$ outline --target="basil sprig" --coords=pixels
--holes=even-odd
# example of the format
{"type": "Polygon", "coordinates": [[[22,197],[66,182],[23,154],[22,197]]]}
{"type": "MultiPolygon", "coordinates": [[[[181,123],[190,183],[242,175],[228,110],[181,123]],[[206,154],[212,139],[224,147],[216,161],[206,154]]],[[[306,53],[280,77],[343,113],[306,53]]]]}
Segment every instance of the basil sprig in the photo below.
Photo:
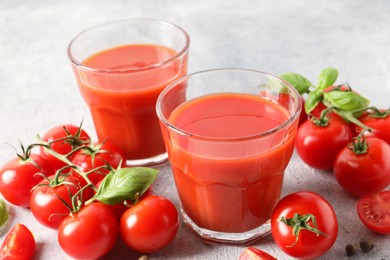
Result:
{"type": "Polygon", "coordinates": [[[158,174],[158,170],[152,168],[146,167],[135,167],[131,168],[122,168],[111,171],[104,179],[99,187],[97,192],[93,198],[85,203],[88,204],[95,200],[97,200],[105,204],[117,204],[122,202],[125,200],[130,200],[134,202],[136,200],[136,196],[140,196],[146,191],[156,178],[158,174]]]}
{"type": "Polygon", "coordinates": [[[350,112],[359,110],[363,110],[368,107],[370,102],[369,100],[354,92],[349,90],[344,91],[336,89],[329,91],[323,91],[334,84],[338,77],[338,70],[331,68],[326,68],[321,71],[318,76],[318,84],[316,85],[312,84],[308,79],[301,75],[296,73],[287,73],[280,76],[282,78],[287,81],[297,89],[300,94],[308,93],[305,101],[305,105],[304,109],[307,114],[310,114],[317,105],[322,102],[328,107],[333,107],[337,109],[341,112],[350,112]]]}
{"type": "Polygon", "coordinates": [[[318,76],[318,84],[316,88],[320,90],[323,90],[328,87],[333,85],[336,81],[338,77],[338,70],[337,70],[333,68],[325,68],[327,69],[323,69],[318,76]]]}
{"type": "Polygon", "coordinates": [[[323,99],[323,92],[320,90],[316,89],[316,90],[310,92],[308,95],[304,104],[305,113],[310,114],[313,110],[323,99]]]}
{"type": "Polygon", "coordinates": [[[7,221],[8,219],[8,215],[9,217],[7,207],[4,201],[0,197],[0,227],[4,225],[7,221]]]}
{"type": "Polygon", "coordinates": [[[325,103],[328,107],[331,106],[336,107],[344,111],[350,111],[348,112],[354,111],[361,110],[368,107],[370,103],[370,101],[357,93],[352,91],[345,91],[336,90],[325,93],[324,94],[324,101],[329,103],[330,104],[325,103]]]}

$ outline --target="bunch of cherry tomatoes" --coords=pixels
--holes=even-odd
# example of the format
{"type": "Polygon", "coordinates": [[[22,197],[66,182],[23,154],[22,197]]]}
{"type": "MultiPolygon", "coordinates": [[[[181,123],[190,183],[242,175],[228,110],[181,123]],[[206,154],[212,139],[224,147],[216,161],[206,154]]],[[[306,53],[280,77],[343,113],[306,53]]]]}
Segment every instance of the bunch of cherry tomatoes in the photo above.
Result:
{"type": "MultiPolygon", "coordinates": [[[[0,192],[7,201],[17,206],[29,208],[38,222],[46,227],[58,230],[58,243],[66,254],[77,259],[97,259],[108,253],[114,246],[119,236],[129,248],[141,253],[149,253],[157,251],[169,244],[177,234],[179,221],[176,207],[166,198],[152,194],[151,185],[159,173],[156,169],[144,167],[126,168],[124,152],[109,141],[93,143],[82,127],[68,124],[52,128],[41,137],[37,136],[38,142],[22,148],[22,153],[5,164],[0,170],[0,192]]],[[[16,224],[6,237],[0,249],[0,259],[28,259],[33,255],[35,246],[34,238],[26,225],[16,224]]]]}
{"type": "MultiPolygon", "coordinates": [[[[280,76],[295,87],[302,96],[303,107],[300,118],[295,144],[296,150],[301,159],[309,166],[319,170],[332,171],[337,181],[346,192],[358,198],[356,206],[357,212],[363,224],[375,233],[384,234],[390,234],[390,190],[386,190],[390,183],[390,109],[379,109],[369,106],[369,100],[354,91],[347,84],[335,85],[339,72],[331,67],[321,71],[318,77],[318,84],[314,85],[302,75],[294,73],[288,73],[280,76]]],[[[281,250],[292,257],[309,259],[318,257],[326,253],[333,245],[337,238],[338,232],[338,222],[332,206],[322,197],[318,194],[310,191],[300,191],[288,195],[280,200],[274,210],[271,219],[271,229],[274,240],[281,250]]],[[[275,258],[265,252],[253,247],[248,247],[240,256],[240,260],[249,259],[267,259],[271,260],[275,258]]],[[[286,97],[281,94],[281,101],[286,97]]]]}
{"type": "MultiPolygon", "coordinates": [[[[356,209],[363,224],[373,231],[380,234],[390,234],[389,210],[390,206],[390,190],[385,190],[390,184],[390,109],[379,109],[369,106],[370,101],[354,91],[347,84],[339,85],[334,84],[338,76],[338,71],[332,68],[328,68],[321,71],[318,77],[318,84],[314,85],[304,77],[295,73],[288,73],[281,76],[295,87],[302,95],[307,94],[306,99],[302,97],[303,107],[295,142],[296,151],[302,160],[309,166],[319,170],[332,171],[340,186],[347,192],[358,199],[356,209]]],[[[292,256],[300,258],[312,258],[320,256],[331,248],[336,239],[338,230],[336,216],[330,204],[319,195],[311,192],[297,192],[287,196],[280,201],[275,209],[271,220],[272,232],[275,241],[284,252],[292,256]]]]}

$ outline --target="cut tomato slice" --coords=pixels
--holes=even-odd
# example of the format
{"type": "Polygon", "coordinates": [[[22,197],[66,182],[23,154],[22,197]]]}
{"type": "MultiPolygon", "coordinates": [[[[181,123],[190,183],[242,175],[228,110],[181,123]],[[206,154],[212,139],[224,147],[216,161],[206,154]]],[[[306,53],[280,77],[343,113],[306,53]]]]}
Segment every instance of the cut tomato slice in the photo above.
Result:
{"type": "Polygon", "coordinates": [[[35,240],[32,234],[29,229],[25,226],[21,224],[16,224],[10,231],[5,238],[1,246],[0,253],[0,259],[11,260],[15,260],[30,259],[34,253],[35,249],[35,240]]]}
{"type": "Polygon", "coordinates": [[[378,193],[364,196],[359,199],[357,203],[357,211],[360,219],[363,224],[372,231],[376,233],[383,234],[390,234],[390,190],[385,190],[378,193]]]}
{"type": "Polygon", "coordinates": [[[248,247],[240,254],[239,259],[240,260],[277,260],[277,259],[265,252],[257,248],[253,247],[248,247]]]}

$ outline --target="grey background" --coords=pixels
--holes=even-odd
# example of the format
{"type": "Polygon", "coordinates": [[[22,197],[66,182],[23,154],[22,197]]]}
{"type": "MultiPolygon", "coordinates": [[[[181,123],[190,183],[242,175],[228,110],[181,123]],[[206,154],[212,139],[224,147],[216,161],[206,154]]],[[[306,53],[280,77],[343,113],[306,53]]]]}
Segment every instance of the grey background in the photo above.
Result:
{"type": "MultiPolygon", "coordinates": [[[[127,1],[123,0],[109,1],[95,0],[73,1],[52,1],[46,0],[26,1],[1,0],[0,5],[0,157],[0,165],[14,156],[14,151],[8,144],[17,146],[19,140],[28,143],[33,142],[36,134],[42,134],[53,126],[65,123],[78,124],[83,119],[85,129],[95,138],[93,124],[87,108],[78,92],[75,80],[66,53],[67,46],[71,39],[82,30],[99,23],[121,18],[142,17],[162,19],[178,24],[191,35],[189,72],[222,67],[240,67],[264,71],[277,75],[291,71],[301,73],[315,83],[320,70],[327,67],[335,67],[340,71],[339,82],[347,81],[353,88],[371,100],[373,105],[385,108],[389,107],[390,89],[390,1],[382,0],[343,0],[339,1],[299,0],[294,1],[254,0],[177,1],[171,0],[127,1]]],[[[344,192],[338,185],[332,173],[319,171],[309,168],[295,154],[286,171],[283,194],[301,190],[311,190],[319,193],[334,206],[339,222],[339,236],[333,248],[319,259],[390,259],[389,237],[376,235],[367,230],[360,222],[355,211],[355,199],[344,192]],[[375,250],[366,255],[359,253],[355,258],[346,258],[344,248],[348,242],[358,243],[360,237],[372,239],[375,244],[375,250]]],[[[237,259],[244,246],[205,245],[182,224],[175,240],[162,251],[150,255],[150,259],[237,259]]],[[[61,251],[56,238],[56,232],[39,225],[28,210],[9,206],[11,218],[9,226],[18,222],[26,224],[34,233],[37,244],[35,259],[70,259],[61,251]]],[[[155,192],[169,198],[177,205],[176,193],[168,163],[159,167],[161,172],[155,184],[155,192]]],[[[253,245],[272,254],[279,259],[290,259],[277,248],[269,236],[253,245]]],[[[138,255],[119,243],[105,259],[137,259],[138,255]]]]}

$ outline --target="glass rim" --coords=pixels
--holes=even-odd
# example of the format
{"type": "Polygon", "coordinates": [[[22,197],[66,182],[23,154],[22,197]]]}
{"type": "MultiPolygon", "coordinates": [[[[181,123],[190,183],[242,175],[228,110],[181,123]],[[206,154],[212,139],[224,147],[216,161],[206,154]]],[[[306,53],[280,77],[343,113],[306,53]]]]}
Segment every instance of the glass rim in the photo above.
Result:
{"type": "MultiPolygon", "coordinates": [[[[158,97],[156,104],[156,112],[159,119],[164,125],[180,135],[200,140],[218,142],[236,142],[256,139],[259,138],[270,135],[282,129],[291,125],[294,121],[299,119],[300,113],[302,108],[302,104],[299,99],[301,96],[297,90],[289,83],[283,79],[269,73],[251,69],[237,68],[219,68],[213,69],[204,70],[188,74],[177,79],[171,83],[162,91],[158,97]],[[283,83],[283,84],[287,86],[290,91],[297,97],[295,102],[297,103],[295,110],[293,114],[289,115],[288,119],[278,126],[273,128],[256,134],[240,137],[231,137],[227,138],[223,137],[222,138],[197,135],[184,130],[180,128],[169,122],[162,112],[161,107],[161,103],[164,96],[172,89],[179,84],[186,81],[190,79],[191,77],[210,72],[217,72],[219,71],[234,71],[256,73],[265,76],[283,83]]],[[[234,92],[225,92],[228,93],[236,93],[234,92]]]]}
{"type": "Polygon", "coordinates": [[[72,39],[68,45],[67,50],[67,54],[72,64],[84,70],[92,72],[101,73],[126,73],[144,71],[155,69],[171,63],[181,57],[186,55],[188,53],[190,42],[190,38],[188,33],[183,29],[179,26],[173,23],[164,20],[149,18],[128,18],[122,19],[113,20],[106,22],[94,25],[83,30],[79,33],[72,39]],[[84,65],[80,60],[76,59],[72,53],[72,49],[75,43],[80,37],[89,32],[100,28],[106,26],[123,23],[128,23],[131,22],[139,22],[160,24],[171,27],[176,29],[184,35],[185,41],[184,47],[179,50],[175,55],[170,58],[158,63],[152,64],[144,67],[138,68],[114,69],[107,69],[95,68],[88,66],[84,65]]]}

